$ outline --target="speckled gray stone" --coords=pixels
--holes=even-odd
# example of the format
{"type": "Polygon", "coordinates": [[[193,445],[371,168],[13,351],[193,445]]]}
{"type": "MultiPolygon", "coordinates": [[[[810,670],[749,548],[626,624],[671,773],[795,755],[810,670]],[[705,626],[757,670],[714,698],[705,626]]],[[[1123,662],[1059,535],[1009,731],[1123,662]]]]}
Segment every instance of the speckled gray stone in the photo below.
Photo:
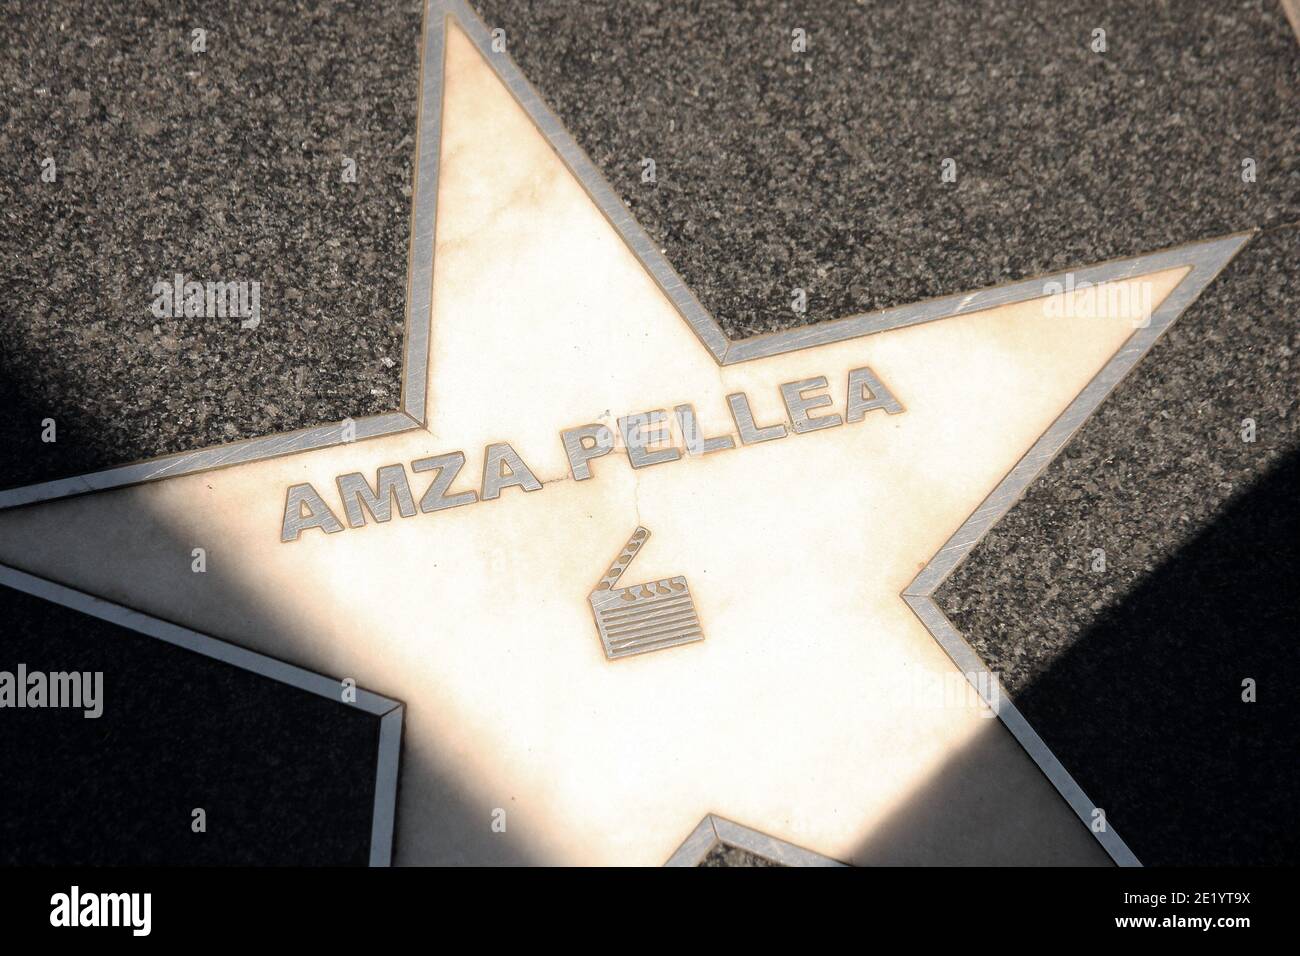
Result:
{"type": "Polygon", "coordinates": [[[936,600],[1009,690],[1024,714],[1142,861],[1148,864],[1293,864],[1300,859],[1300,830],[1294,811],[1300,796],[1300,723],[1297,719],[1300,681],[1300,612],[1295,584],[1300,558],[1300,419],[1296,407],[1300,390],[1300,292],[1294,280],[1300,229],[1293,227],[1267,232],[1247,247],[1096,413],[1016,507],[988,534],[936,595],[936,600]],[[1243,679],[1257,683],[1257,702],[1243,703],[1243,679]],[[1241,440],[1246,418],[1256,423],[1255,442],[1241,440]],[[1105,571],[1093,571],[1093,551],[1105,550],[1105,571]]]}
{"type": "Polygon", "coordinates": [[[137,459],[387,410],[399,403],[421,13],[420,1],[307,3],[284,0],[149,3],[66,0],[7,5],[0,18],[0,295],[5,331],[0,341],[0,485],[20,484],[137,459]],[[152,285],[179,272],[199,281],[259,281],[262,322],[255,331],[221,318],[155,318],[152,285]],[[58,442],[40,442],[42,419],[58,422],[58,442]],[[344,156],[357,163],[356,183],[340,181],[344,156]],[[206,53],[190,49],[195,28],[206,29],[206,53]],[[41,161],[54,159],[57,181],[43,183],[41,161]]]}
{"type": "Polygon", "coordinates": [[[717,843],[699,864],[700,867],[780,867],[781,865],[745,850],[723,843],[717,843]]]}
{"type": "Polygon", "coordinates": [[[958,292],[1300,217],[1300,49],[1276,1],[957,0],[927,3],[768,0],[764,2],[556,2],[552,0],[475,0],[487,24],[505,29],[511,55],[729,335],[739,337],[958,292]],[[791,311],[792,288],[809,290],[806,316],[791,311]],[[1242,159],[1256,160],[1258,182],[1242,183],[1242,159]],[[790,51],[794,28],[807,31],[807,53],[790,51]],[[956,160],[957,182],[940,182],[943,159],[956,160]],[[656,160],[656,183],[642,183],[642,158],[656,160]],[[1094,28],[1106,29],[1107,52],[1089,49],[1094,28]]]}

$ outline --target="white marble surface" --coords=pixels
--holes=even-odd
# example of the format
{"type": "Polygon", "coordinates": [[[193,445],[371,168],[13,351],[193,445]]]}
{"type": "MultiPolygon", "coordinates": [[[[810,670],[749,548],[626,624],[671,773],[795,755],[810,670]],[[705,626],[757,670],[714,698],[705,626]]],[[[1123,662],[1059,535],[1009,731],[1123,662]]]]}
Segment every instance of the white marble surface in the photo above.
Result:
{"type": "MultiPolygon", "coordinates": [[[[1046,315],[1044,299],[725,368],[706,352],[470,44],[453,28],[448,36],[427,429],[0,513],[0,561],[403,700],[407,706],[396,862],[662,863],[710,811],[832,858],[858,863],[974,861],[1101,863],[1106,857],[1009,733],[975,700],[936,700],[931,688],[958,675],[950,661],[897,595],[1132,332],[1133,315],[1046,315]],[[870,365],[906,409],[842,426],[633,471],[622,449],[594,462],[592,480],[572,480],[559,436],[562,429],[692,402],[708,435],[735,433],[724,396],[745,391],[761,425],[784,419],[778,384],[823,374],[840,415],[848,370],[870,365]],[[509,441],[544,485],[536,493],[508,487],[499,500],[280,542],[286,488],[309,481],[341,518],[335,476],[462,449],[469,460],[454,490],[477,490],[485,445],[509,441]],[[585,597],[638,523],[654,533],[628,580],[686,575],[705,630],[705,641],[610,663],[605,661],[585,597]],[[891,820],[928,801],[956,767],[963,785],[943,791],[970,816],[970,826],[934,845],[904,848],[880,836],[891,820]],[[191,572],[191,548],[208,549],[208,573],[191,572]],[[506,809],[506,833],[491,828],[495,808],[506,809]]],[[[1157,305],[1182,275],[1174,271],[1146,277],[1157,305]]],[[[411,475],[417,499],[427,482],[411,475]]]]}

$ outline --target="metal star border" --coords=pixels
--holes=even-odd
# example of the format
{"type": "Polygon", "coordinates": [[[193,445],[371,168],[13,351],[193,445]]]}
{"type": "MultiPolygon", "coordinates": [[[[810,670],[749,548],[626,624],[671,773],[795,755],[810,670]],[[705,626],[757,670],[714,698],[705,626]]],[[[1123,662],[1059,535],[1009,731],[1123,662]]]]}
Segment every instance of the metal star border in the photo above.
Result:
{"type": "MultiPolygon", "coordinates": [[[[506,53],[493,51],[489,30],[463,0],[425,0],[401,406],[387,413],[149,459],[83,475],[0,491],[0,509],[154,481],[418,429],[425,426],[445,39],[448,17],[456,21],[719,365],[730,365],[1043,297],[1048,284],[1072,275],[1076,284],[1113,282],[1177,267],[1191,267],[1182,280],[1118,351],[917,575],[901,596],[986,703],[993,710],[1085,825],[1090,824],[1095,806],[931,597],[984,535],[1009,510],[1107,396],[1253,235],[1240,233],[1152,253],[738,341],[730,340],[682,281],[663,254],[506,53]]],[[[0,564],[0,583],[338,702],[337,680],[0,564]]],[[[403,703],[360,689],[351,705],[381,717],[370,855],[370,865],[388,865],[391,860],[403,714],[403,703]]],[[[836,861],[709,813],[666,863],[696,866],[719,841],[788,865],[839,865],[836,861]]],[[[1120,836],[1110,827],[1093,834],[1117,865],[1141,865],[1120,836]]]]}

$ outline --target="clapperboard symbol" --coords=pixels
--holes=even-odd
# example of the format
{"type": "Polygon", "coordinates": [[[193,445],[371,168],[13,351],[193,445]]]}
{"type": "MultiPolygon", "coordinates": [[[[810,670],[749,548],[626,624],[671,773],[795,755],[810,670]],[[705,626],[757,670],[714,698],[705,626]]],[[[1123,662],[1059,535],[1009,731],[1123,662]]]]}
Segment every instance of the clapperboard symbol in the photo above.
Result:
{"type": "Polygon", "coordinates": [[[589,597],[606,657],[611,660],[702,640],[704,636],[686,579],[681,576],[624,587],[617,587],[617,582],[648,539],[650,532],[645,527],[638,527],[589,597]]]}

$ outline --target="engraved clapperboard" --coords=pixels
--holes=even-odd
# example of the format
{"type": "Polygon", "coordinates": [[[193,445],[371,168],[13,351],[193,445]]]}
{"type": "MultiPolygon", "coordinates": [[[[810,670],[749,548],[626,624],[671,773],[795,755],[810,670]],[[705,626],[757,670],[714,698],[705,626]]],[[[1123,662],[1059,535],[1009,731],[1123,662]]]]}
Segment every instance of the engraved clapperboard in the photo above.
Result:
{"type": "Polygon", "coordinates": [[[648,539],[650,531],[638,526],[603,578],[589,596],[606,657],[610,660],[702,640],[704,636],[686,578],[681,576],[624,587],[617,587],[617,582],[648,539]]]}

